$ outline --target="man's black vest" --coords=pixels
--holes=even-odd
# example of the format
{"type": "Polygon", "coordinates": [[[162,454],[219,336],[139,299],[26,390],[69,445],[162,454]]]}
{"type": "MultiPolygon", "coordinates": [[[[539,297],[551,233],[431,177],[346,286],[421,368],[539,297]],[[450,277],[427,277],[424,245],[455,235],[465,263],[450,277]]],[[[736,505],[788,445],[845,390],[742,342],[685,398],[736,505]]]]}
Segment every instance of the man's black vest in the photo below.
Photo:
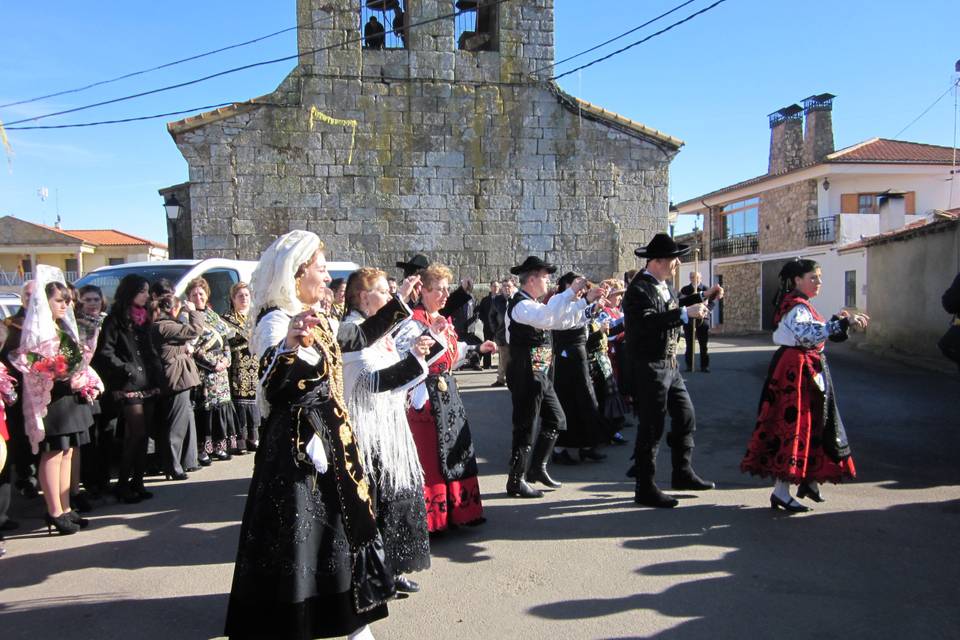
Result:
{"type": "Polygon", "coordinates": [[[513,309],[521,302],[532,298],[522,292],[518,291],[509,301],[507,307],[507,314],[510,318],[509,333],[509,343],[511,350],[515,348],[524,349],[546,345],[550,343],[549,331],[545,330],[537,329],[529,325],[516,321],[513,315],[513,309]]]}

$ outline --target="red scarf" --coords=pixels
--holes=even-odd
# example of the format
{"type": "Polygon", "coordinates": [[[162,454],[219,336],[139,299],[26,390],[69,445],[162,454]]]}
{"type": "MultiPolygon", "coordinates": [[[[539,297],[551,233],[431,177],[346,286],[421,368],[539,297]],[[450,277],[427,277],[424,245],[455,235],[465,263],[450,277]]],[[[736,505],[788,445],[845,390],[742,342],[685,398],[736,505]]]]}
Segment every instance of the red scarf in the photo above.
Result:
{"type": "Polygon", "coordinates": [[[141,327],[147,322],[148,314],[146,308],[142,307],[131,306],[129,312],[130,317],[135,326],[141,327]]]}

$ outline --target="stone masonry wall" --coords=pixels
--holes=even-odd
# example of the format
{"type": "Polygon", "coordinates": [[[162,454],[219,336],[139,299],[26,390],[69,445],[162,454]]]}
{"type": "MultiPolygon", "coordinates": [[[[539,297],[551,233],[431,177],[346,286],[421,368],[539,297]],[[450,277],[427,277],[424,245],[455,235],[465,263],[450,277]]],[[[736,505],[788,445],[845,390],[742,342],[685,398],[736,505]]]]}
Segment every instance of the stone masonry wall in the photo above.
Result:
{"type": "MultiPolygon", "coordinates": [[[[299,0],[298,15],[302,28],[299,37],[302,64],[264,102],[274,105],[239,109],[235,115],[192,128],[171,129],[190,171],[194,256],[255,258],[277,235],[299,228],[317,232],[328,246],[328,258],[388,267],[417,251],[482,281],[500,276],[529,253],[600,278],[637,266],[632,250],[666,227],[669,163],[676,151],[657,139],[573,113],[546,82],[534,80],[553,59],[553,0],[500,4],[500,52],[456,52],[452,18],[411,30],[408,50],[363,51],[359,42],[324,51],[314,50],[358,37],[359,0],[299,0]]],[[[436,0],[410,1],[408,25],[450,11],[453,3],[436,0]]]]}
{"type": "Polygon", "coordinates": [[[724,299],[723,323],[715,325],[712,329],[720,333],[749,333],[759,331],[761,326],[760,311],[760,288],[761,268],[760,263],[743,263],[739,264],[715,264],[715,274],[723,276],[724,299]]]}
{"type": "Polygon", "coordinates": [[[762,254],[771,254],[787,251],[803,251],[806,247],[805,231],[807,218],[817,218],[817,184],[815,180],[807,180],[764,192],[761,196],[758,224],[759,249],[762,254]]]}

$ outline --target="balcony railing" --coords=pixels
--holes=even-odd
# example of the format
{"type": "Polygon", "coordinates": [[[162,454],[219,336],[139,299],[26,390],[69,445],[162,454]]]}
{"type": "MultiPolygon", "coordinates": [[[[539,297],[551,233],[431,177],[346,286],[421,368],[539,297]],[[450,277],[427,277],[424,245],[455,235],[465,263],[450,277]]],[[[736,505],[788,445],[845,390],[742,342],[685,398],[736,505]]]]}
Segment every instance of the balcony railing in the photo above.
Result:
{"type": "Polygon", "coordinates": [[[754,254],[758,252],[758,233],[748,233],[729,237],[714,239],[711,244],[711,253],[713,258],[719,258],[738,255],[754,254]]]}
{"type": "MultiPolygon", "coordinates": [[[[22,286],[24,282],[33,279],[33,274],[29,272],[22,274],[19,272],[8,272],[0,271],[0,286],[22,286]]],[[[64,276],[68,283],[74,282],[80,278],[82,274],[71,271],[65,271],[64,276]]]]}
{"type": "Polygon", "coordinates": [[[840,226],[840,215],[833,216],[811,219],[807,220],[805,237],[808,246],[836,243],[840,226]]]}

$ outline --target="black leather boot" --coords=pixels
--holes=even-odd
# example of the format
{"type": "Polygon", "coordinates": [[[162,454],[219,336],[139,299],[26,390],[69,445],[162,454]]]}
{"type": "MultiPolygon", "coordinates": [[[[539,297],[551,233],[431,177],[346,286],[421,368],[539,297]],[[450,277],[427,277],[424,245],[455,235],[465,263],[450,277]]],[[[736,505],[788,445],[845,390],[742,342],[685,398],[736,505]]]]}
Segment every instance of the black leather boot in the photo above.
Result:
{"type": "Polygon", "coordinates": [[[700,491],[714,489],[716,483],[700,478],[692,468],[692,447],[685,447],[680,446],[671,448],[671,454],[673,466],[672,481],[672,488],[676,490],[687,490],[700,491]]]}
{"type": "Polygon", "coordinates": [[[544,493],[529,486],[524,479],[527,461],[530,455],[531,449],[530,445],[523,447],[517,447],[513,450],[510,462],[510,467],[506,489],[508,495],[516,497],[527,498],[542,498],[544,493]]]}
{"type": "Polygon", "coordinates": [[[636,480],[634,502],[639,505],[657,508],[673,508],[679,503],[676,499],[664,493],[655,484],[655,463],[658,447],[654,447],[650,452],[637,452],[635,468],[636,472],[636,480]]]}
{"type": "Polygon", "coordinates": [[[541,431],[534,448],[529,468],[526,474],[526,478],[527,482],[539,482],[550,488],[555,489],[560,488],[563,484],[552,479],[548,473],[547,468],[547,464],[550,459],[554,446],[559,435],[558,431],[541,431]]]}

